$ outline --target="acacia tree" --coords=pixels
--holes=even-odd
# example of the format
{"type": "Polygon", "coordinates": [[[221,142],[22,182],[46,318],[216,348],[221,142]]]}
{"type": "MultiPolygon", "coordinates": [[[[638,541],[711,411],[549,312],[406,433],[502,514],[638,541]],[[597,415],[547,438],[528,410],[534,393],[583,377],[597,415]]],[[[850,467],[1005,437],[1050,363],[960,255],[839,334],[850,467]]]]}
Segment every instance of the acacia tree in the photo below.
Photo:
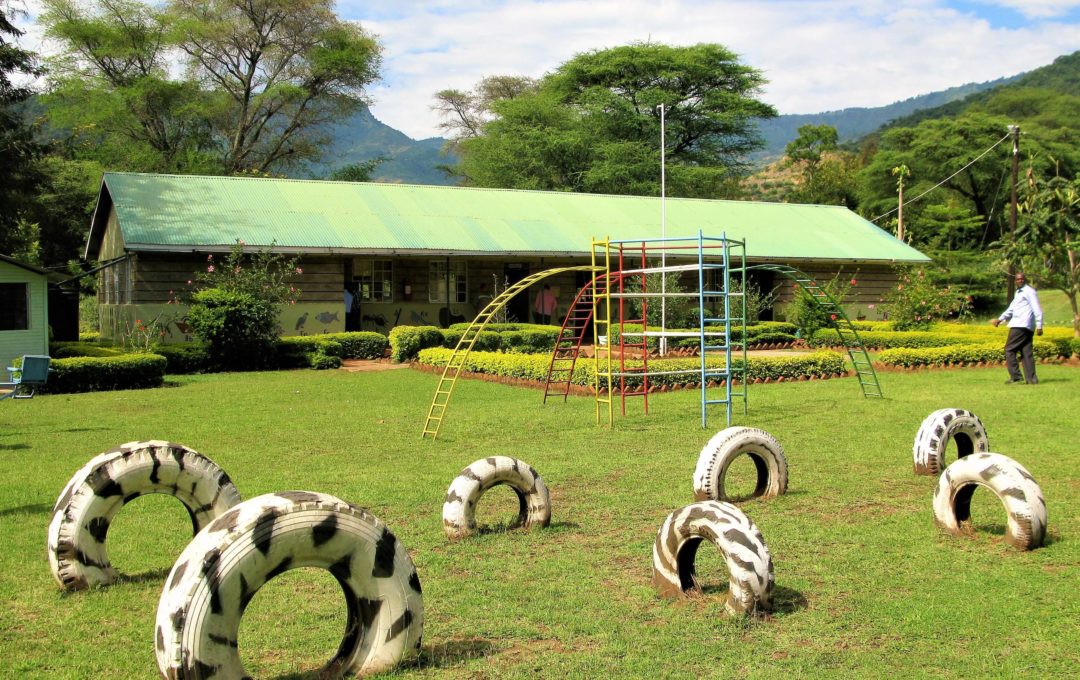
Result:
{"type": "Polygon", "coordinates": [[[473,185],[617,193],[658,194],[660,169],[660,105],[664,105],[666,148],[671,194],[687,196],[715,196],[744,164],[744,155],[762,145],[753,120],[777,115],[773,108],[755,99],[766,82],[759,71],[739,63],[736,55],[717,43],[675,47],[651,43],[636,44],[579,54],[542,78],[534,87],[515,91],[513,96],[483,101],[483,106],[472,106],[479,98],[438,96],[452,130],[461,133],[456,145],[463,158],[453,170],[473,185]]]}
{"type": "Polygon", "coordinates": [[[1004,251],[1008,261],[1021,266],[1034,278],[1064,292],[1069,300],[1073,317],[1074,337],[1080,338],[1080,309],[1077,304],[1080,293],[1080,174],[1070,180],[1058,175],[1046,181],[1040,181],[1035,173],[1028,169],[1025,196],[1020,206],[1021,218],[1015,237],[1005,242],[1004,251]]]}
{"type": "Polygon", "coordinates": [[[363,88],[376,79],[382,51],[376,39],[354,24],[338,20],[330,0],[174,0],[163,8],[134,0],[44,0],[47,11],[40,17],[48,35],[64,44],[68,56],[58,60],[52,111],[63,126],[82,132],[96,144],[87,151],[77,144],[75,154],[90,154],[120,168],[192,172],[261,172],[318,158],[320,126],[363,103],[363,88]],[[173,77],[176,63],[185,67],[186,77],[173,77]]]}
{"type": "Polygon", "coordinates": [[[839,149],[837,129],[828,125],[803,125],[798,128],[798,137],[785,147],[786,164],[799,170],[800,177],[796,186],[787,198],[795,202],[846,206],[853,209],[857,204],[857,188],[856,175],[858,162],[855,155],[839,149]]]}

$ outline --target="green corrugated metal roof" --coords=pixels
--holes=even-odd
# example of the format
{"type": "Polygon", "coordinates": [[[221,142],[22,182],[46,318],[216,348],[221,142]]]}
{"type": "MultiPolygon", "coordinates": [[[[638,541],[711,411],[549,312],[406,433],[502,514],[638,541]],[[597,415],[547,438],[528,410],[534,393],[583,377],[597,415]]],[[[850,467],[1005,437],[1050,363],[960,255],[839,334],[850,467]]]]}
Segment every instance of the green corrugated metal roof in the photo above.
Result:
{"type": "MultiPolygon", "coordinates": [[[[659,198],[431,186],[246,178],[106,173],[90,238],[88,254],[95,254],[106,222],[101,209],[109,199],[115,207],[126,247],[136,251],[211,249],[227,247],[239,239],[253,247],[276,243],[278,248],[338,252],[435,252],[548,254],[588,252],[592,236],[622,240],[659,238],[661,234],[659,198]]],[[[667,237],[696,236],[699,227],[707,235],[746,240],[748,257],[771,259],[925,261],[926,257],[844,207],[672,198],[667,200],[667,237]]]]}

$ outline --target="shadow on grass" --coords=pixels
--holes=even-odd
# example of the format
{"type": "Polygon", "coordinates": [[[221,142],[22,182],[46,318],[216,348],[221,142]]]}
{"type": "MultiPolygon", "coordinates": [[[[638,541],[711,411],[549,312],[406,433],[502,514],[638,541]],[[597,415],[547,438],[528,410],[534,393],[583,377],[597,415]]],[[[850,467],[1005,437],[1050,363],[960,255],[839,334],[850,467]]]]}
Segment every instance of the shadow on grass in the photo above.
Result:
{"type": "Polygon", "coordinates": [[[9,508],[0,509],[0,517],[2,517],[19,514],[49,514],[52,510],[53,505],[43,504],[30,504],[9,508]]]}
{"type": "MultiPolygon", "coordinates": [[[[452,640],[444,643],[424,646],[419,656],[415,661],[403,665],[399,668],[404,671],[412,669],[439,668],[452,667],[462,662],[490,655],[497,648],[489,642],[479,639],[466,639],[464,640],[452,640]]],[[[335,675],[327,675],[323,669],[284,674],[275,676],[272,680],[324,680],[328,677],[339,677],[335,675]]]]}
{"type": "MultiPolygon", "coordinates": [[[[487,525],[482,525],[477,527],[475,534],[480,535],[499,534],[520,531],[539,531],[543,529],[537,527],[525,529],[520,524],[515,521],[510,521],[487,525]]],[[[549,530],[576,529],[581,526],[572,522],[554,522],[544,529],[549,530]]]]}
{"type": "Polygon", "coordinates": [[[0,450],[23,450],[33,448],[29,445],[24,443],[18,443],[10,445],[0,444],[0,450]]]}
{"type": "Polygon", "coordinates": [[[136,574],[119,574],[116,584],[138,584],[150,582],[164,581],[172,567],[161,568],[136,574]]]}
{"type": "MultiPolygon", "coordinates": [[[[772,606],[768,614],[775,615],[787,615],[806,608],[808,604],[806,597],[799,591],[783,586],[774,586],[772,597],[772,606]]],[[[701,595],[709,597],[715,597],[726,596],[728,589],[728,585],[726,581],[720,584],[703,584],[701,590],[701,595]]]]}

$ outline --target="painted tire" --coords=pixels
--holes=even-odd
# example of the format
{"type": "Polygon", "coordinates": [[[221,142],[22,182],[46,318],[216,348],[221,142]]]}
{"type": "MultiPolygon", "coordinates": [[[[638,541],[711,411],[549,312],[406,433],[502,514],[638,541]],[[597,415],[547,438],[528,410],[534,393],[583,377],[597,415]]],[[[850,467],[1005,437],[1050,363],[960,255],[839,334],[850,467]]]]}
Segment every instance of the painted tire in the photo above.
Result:
{"type": "Polygon", "coordinates": [[[972,496],[978,486],[989,488],[1001,501],[1007,513],[1006,542],[1020,550],[1031,550],[1043,544],[1047,522],[1047,511],[1041,488],[1024,467],[1012,459],[998,453],[976,453],[960,459],[951,464],[940,477],[934,493],[933,502],[935,522],[949,533],[962,536],[961,523],[970,519],[970,504],[972,496]]]}
{"type": "Polygon", "coordinates": [[[77,590],[113,583],[118,575],[109,562],[106,545],[106,537],[111,521],[125,504],[140,496],[155,493],[169,494],[180,500],[188,511],[196,534],[211,521],[241,501],[240,495],[226,473],[208,458],[182,445],[157,440],[127,443],[93,458],[71,478],[55,504],[48,531],[47,551],[51,570],[58,583],[66,590],[77,590]]]}
{"type": "Polygon", "coordinates": [[[756,614],[770,610],[774,579],[772,558],[756,525],[737,507],[729,503],[717,501],[701,501],[684,507],[668,516],[658,532],[653,551],[653,584],[662,597],[672,597],[701,592],[695,576],[694,564],[698,548],[704,539],[713,542],[723,554],[729,574],[729,587],[725,609],[732,614],[756,614]]]}
{"type": "Polygon", "coordinates": [[[938,475],[945,467],[945,454],[950,440],[955,440],[958,452],[958,458],[963,458],[973,453],[989,451],[987,435],[984,426],[976,415],[963,409],[948,408],[938,410],[928,415],[921,425],[915,437],[913,448],[914,472],[920,475],[938,475]]]}
{"type": "Polygon", "coordinates": [[[452,539],[462,538],[476,532],[475,510],[480,497],[489,489],[500,484],[507,484],[515,491],[519,502],[519,514],[512,526],[537,527],[546,527],[550,524],[551,512],[549,491],[537,472],[525,462],[507,456],[494,456],[476,461],[464,469],[449,487],[443,509],[444,532],[452,539]]]}
{"type": "Polygon", "coordinates": [[[745,427],[729,427],[713,436],[700,453],[693,479],[695,500],[729,500],[725,488],[725,478],[729,467],[733,460],[744,454],[748,455],[754,463],[757,471],[757,484],[751,497],[771,498],[786,492],[788,480],[788,467],[782,446],[772,435],[760,429],[745,427]]]}
{"type": "Polygon", "coordinates": [[[392,667],[420,650],[423,622],[423,602],[418,574],[406,551],[382,521],[365,510],[328,495],[303,491],[290,491],[256,497],[232,508],[199,533],[178,559],[168,577],[159,601],[156,620],[156,659],[162,675],[171,680],[224,680],[246,677],[237,646],[241,618],[249,601],[267,581],[292,568],[313,567],[327,570],[338,580],[346,596],[348,618],[343,641],[323,672],[327,676],[375,673],[392,667]]]}

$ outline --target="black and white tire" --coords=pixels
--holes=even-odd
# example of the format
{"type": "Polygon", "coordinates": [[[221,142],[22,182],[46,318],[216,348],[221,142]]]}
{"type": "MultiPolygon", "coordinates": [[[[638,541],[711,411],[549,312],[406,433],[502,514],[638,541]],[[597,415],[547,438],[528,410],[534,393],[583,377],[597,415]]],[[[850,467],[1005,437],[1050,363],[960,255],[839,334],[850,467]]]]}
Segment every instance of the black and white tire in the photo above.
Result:
{"type": "Polygon", "coordinates": [[[988,440],[985,428],[978,417],[967,410],[956,408],[945,408],[931,413],[922,423],[915,437],[913,448],[914,472],[920,475],[938,475],[945,467],[945,454],[950,440],[955,441],[959,458],[963,458],[973,453],[989,451],[988,440]]]}
{"type": "Polygon", "coordinates": [[[782,446],[772,435],[760,429],[745,427],[729,427],[719,432],[711,438],[700,453],[693,479],[695,500],[730,500],[725,488],[725,479],[731,463],[740,455],[748,455],[754,464],[757,474],[757,483],[751,497],[771,498],[786,492],[788,481],[788,467],[782,446]]]}
{"type": "Polygon", "coordinates": [[[661,597],[671,597],[702,592],[695,576],[694,565],[698,549],[704,540],[711,541],[723,554],[729,574],[729,586],[725,609],[733,615],[764,613],[770,609],[774,582],[772,558],[758,528],[740,509],[729,503],[717,501],[701,501],[684,507],[668,516],[658,532],[653,551],[653,583],[661,597]]]}
{"type": "Polygon", "coordinates": [[[1015,460],[997,453],[976,453],[960,459],[949,465],[939,479],[933,498],[935,522],[945,530],[955,535],[963,535],[961,524],[970,519],[970,505],[973,493],[981,485],[995,494],[1004,506],[1007,516],[1006,542],[1020,550],[1029,550],[1041,546],[1044,540],[1047,522],[1047,510],[1041,489],[1029,472],[1015,460]]]}
{"type": "Polygon", "coordinates": [[[338,580],[346,597],[347,621],[343,641],[323,672],[326,677],[368,674],[389,669],[420,651],[423,623],[423,602],[418,574],[405,548],[383,522],[365,510],[323,493],[289,491],[259,496],[234,507],[199,533],[178,559],[168,577],[157,610],[155,644],[157,663],[162,674],[171,680],[228,680],[247,677],[238,651],[238,633],[244,609],[259,589],[275,576],[294,568],[311,567],[328,570],[338,580]]]}
{"type": "Polygon", "coordinates": [[[520,503],[518,516],[511,526],[536,527],[546,527],[550,524],[551,512],[549,491],[537,471],[525,462],[506,456],[494,456],[476,461],[464,469],[451,483],[443,507],[443,522],[445,534],[453,540],[476,533],[475,509],[482,495],[489,489],[500,484],[506,484],[514,490],[520,503]]]}
{"type": "Polygon", "coordinates": [[[195,534],[210,522],[241,501],[240,495],[226,473],[208,458],[182,445],[157,440],[127,443],[93,458],[71,478],[54,506],[48,532],[47,549],[50,566],[55,579],[67,591],[111,584],[118,576],[110,563],[106,546],[106,536],[112,520],[124,505],[139,496],[156,493],[169,494],[179,499],[189,513],[195,534]]]}

